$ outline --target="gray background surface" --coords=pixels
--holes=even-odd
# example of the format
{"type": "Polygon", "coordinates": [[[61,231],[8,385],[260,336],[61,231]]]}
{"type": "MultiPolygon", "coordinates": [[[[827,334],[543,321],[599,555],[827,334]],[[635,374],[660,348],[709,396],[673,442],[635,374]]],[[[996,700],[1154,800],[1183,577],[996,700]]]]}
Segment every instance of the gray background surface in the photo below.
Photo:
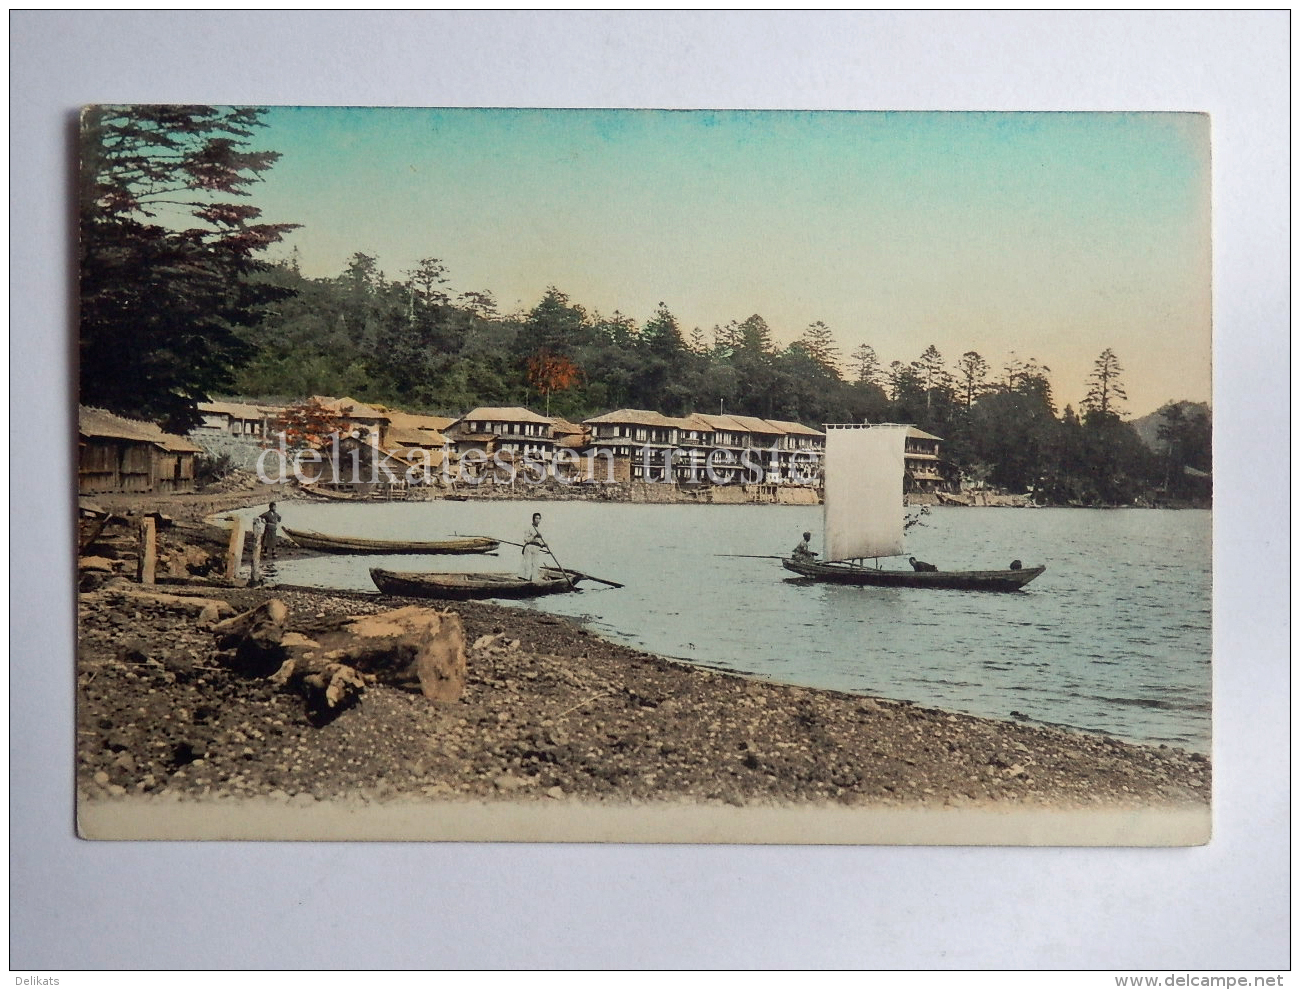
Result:
{"type": "Polygon", "coordinates": [[[1288,13],[1015,14],[93,13],[11,13],[10,715],[11,966],[17,969],[88,968],[733,967],[1278,969],[1289,965],[1288,512],[1288,13]],[[160,843],[85,843],[73,836],[71,455],[75,238],[71,200],[75,108],[89,102],[187,102],[256,104],[924,109],[1117,109],[1210,111],[1214,130],[1216,303],[1216,836],[1208,847],[1178,850],[160,843]]]}

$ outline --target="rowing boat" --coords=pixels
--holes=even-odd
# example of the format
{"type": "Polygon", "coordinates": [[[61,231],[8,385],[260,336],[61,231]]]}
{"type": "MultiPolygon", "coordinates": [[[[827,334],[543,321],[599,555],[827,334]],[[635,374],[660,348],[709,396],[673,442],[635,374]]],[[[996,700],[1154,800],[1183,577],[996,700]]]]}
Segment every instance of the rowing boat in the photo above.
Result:
{"type": "Polygon", "coordinates": [[[384,540],[322,534],[314,531],[291,529],[282,526],[281,531],[294,543],[303,548],[328,553],[363,554],[468,554],[487,553],[498,549],[499,541],[483,537],[467,537],[436,541],[406,541],[384,540]]]}
{"type": "Polygon", "coordinates": [[[378,568],[370,568],[371,578],[381,592],[395,596],[462,600],[492,598],[527,598],[576,590],[575,584],[587,576],[548,567],[541,569],[537,580],[531,581],[510,573],[472,572],[396,572],[378,568]]]}

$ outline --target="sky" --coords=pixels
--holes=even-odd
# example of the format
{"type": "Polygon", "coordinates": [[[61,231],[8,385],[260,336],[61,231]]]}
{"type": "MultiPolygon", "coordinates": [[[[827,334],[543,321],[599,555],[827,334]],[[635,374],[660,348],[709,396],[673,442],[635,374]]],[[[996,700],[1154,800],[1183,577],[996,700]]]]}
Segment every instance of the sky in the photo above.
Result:
{"type": "Polygon", "coordinates": [[[454,291],[490,290],[504,312],[530,309],[552,284],[589,311],[624,314],[643,324],[662,301],[687,333],[760,314],[785,344],[817,320],[829,325],[844,356],[869,343],[883,362],[912,361],[933,343],[951,367],[964,351],[977,350],[997,372],[1013,357],[1048,366],[1058,404],[1080,405],[1094,361],[1108,347],[1119,356],[1130,416],[1146,415],[1171,399],[1211,399],[1211,279],[1209,117],[1197,114],[397,109],[282,107],[269,110],[253,145],[283,154],[253,194],[265,220],[302,224],[272,255],[296,248],[304,275],[337,276],[355,251],[374,255],[389,278],[399,279],[422,257],[442,259],[454,291]]]}

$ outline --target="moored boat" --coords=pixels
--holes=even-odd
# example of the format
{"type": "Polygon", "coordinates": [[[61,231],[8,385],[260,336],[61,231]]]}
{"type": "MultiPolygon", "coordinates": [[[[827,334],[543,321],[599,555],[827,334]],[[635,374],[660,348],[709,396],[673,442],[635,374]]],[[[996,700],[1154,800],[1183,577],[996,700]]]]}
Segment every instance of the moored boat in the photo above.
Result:
{"type": "Polygon", "coordinates": [[[384,540],[323,534],[312,531],[282,527],[280,531],[294,543],[303,548],[322,552],[352,554],[474,554],[491,552],[499,548],[499,541],[484,537],[465,537],[436,541],[410,541],[384,540]]]}
{"type": "Polygon", "coordinates": [[[586,575],[546,567],[541,569],[537,580],[530,581],[511,573],[476,572],[398,572],[377,568],[370,568],[371,579],[381,592],[395,596],[462,600],[494,598],[527,598],[577,590],[576,585],[586,575]]]}

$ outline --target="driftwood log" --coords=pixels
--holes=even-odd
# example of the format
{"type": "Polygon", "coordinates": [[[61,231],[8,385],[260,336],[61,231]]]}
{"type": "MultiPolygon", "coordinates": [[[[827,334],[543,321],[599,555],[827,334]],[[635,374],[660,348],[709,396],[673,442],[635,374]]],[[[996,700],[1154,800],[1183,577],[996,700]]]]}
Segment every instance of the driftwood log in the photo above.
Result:
{"type": "Polygon", "coordinates": [[[139,589],[136,585],[111,583],[102,590],[92,594],[91,601],[96,596],[130,605],[159,607],[193,616],[214,620],[234,614],[234,610],[226,601],[189,595],[170,594],[139,589]]]}
{"type": "Polygon", "coordinates": [[[314,721],[323,724],[354,703],[369,683],[382,683],[421,693],[430,700],[455,701],[463,694],[466,679],[465,638],[458,615],[416,605],[373,615],[340,617],[289,629],[287,607],[275,598],[249,611],[213,626],[213,632],[226,664],[245,676],[268,677],[276,684],[303,693],[314,721]]]}

